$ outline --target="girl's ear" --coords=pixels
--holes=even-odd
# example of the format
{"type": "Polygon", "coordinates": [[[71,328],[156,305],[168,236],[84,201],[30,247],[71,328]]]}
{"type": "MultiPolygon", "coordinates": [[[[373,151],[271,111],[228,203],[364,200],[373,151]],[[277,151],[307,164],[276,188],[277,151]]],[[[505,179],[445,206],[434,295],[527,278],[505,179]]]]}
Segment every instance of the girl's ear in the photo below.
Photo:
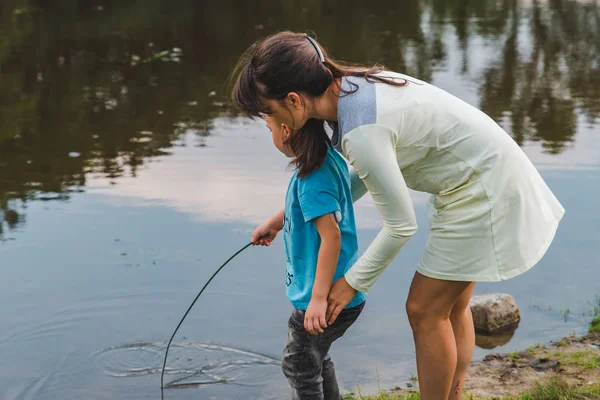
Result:
{"type": "Polygon", "coordinates": [[[291,131],[289,127],[285,124],[282,123],[281,126],[283,135],[285,139],[288,139],[291,133],[291,131]]]}

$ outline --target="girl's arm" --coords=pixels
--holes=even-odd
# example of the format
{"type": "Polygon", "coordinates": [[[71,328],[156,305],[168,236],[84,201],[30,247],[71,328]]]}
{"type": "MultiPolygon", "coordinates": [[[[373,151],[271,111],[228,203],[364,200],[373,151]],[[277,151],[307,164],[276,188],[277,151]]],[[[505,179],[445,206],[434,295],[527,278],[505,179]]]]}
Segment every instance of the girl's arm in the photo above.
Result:
{"type": "Polygon", "coordinates": [[[313,287],[311,300],[305,314],[304,325],[306,330],[313,335],[323,332],[323,329],[327,327],[326,317],[327,305],[327,299],[336,268],[341,247],[341,233],[337,222],[333,214],[329,213],[315,219],[315,224],[321,240],[318,257],[315,280],[313,287]]]}
{"type": "Polygon", "coordinates": [[[284,221],[284,209],[282,209],[272,217],[266,222],[260,226],[253,232],[252,239],[252,243],[255,245],[269,246],[276,236],[278,232],[282,230],[284,221]]]}

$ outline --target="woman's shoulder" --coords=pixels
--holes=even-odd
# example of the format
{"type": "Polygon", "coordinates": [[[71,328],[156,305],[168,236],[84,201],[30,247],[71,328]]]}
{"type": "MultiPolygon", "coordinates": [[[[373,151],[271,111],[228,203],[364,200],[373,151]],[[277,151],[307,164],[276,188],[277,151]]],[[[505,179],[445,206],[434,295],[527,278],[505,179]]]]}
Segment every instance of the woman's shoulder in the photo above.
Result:
{"type": "MultiPolygon", "coordinates": [[[[382,71],[376,75],[400,82],[408,82],[403,86],[395,86],[384,83],[375,82],[359,77],[345,77],[342,81],[342,93],[338,101],[338,116],[337,131],[334,136],[334,144],[339,151],[340,140],[344,135],[358,127],[366,125],[374,125],[380,122],[379,116],[387,113],[391,110],[397,113],[412,103],[411,99],[415,99],[416,92],[423,92],[423,89],[432,86],[425,82],[410,76],[390,71],[382,71]]],[[[418,97],[422,97],[424,93],[419,93],[418,97]]]]}
{"type": "Polygon", "coordinates": [[[342,91],[338,100],[338,130],[341,135],[350,131],[358,126],[372,124],[376,122],[377,114],[376,88],[374,83],[368,82],[365,78],[355,77],[345,77],[342,81],[341,87],[342,91]]]}

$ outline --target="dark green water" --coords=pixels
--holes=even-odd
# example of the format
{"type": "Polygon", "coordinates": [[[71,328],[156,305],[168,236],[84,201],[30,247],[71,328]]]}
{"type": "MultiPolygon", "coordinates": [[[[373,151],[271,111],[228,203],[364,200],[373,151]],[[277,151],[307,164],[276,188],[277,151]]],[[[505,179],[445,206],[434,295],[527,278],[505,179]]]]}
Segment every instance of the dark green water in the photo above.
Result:
{"type": "MultiPolygon", "coordinates": [[[[239,55],[254,39],[282,29],[313,32],[333,57],[366,63],[377,62],[433,83],[488,112],[522,146],[568,211],[552,247],[537,267],[521,277],[503,283],[478,285],[476,292],[502,291],[514,294],[524,319],[510,342],[492,350],[477,348],[476,358],[493,351],[510,351],[586,329],[593,300],[600,292],[598,276],[600,165],[600,3],[592,1],[385,1],[377,3],[330,1],[91,1],[5,0],[0,3],[0,334],[0,399],[146,399],[160,396],[158,375],[164,345],[185,309],[215,268],[248,240],[252,228],[281,206],[289,174],[264,125],[237,116],[227,101],[228,76],[239,55]]],[[[287,385],[276,363],[286,339],[286,322],[290,307],[284,295],[284,249],[280,242],[268,249],[250,248],[219,276],[184,324],[172,354],[167,381],[203,370],[190,379],[202,386],[166,392],[168,399],[276,399],[288,397],[287,385]]],[[[333,351],[343,388],[350,390],[360,383],[365,393],[376,389],[376,366],[384,388],[404,384],[415,371],[412,339],[403,306],[407,291],[428,232],[423,195],[414,196],[420,230],[371,292],[365,314],[333,351]]],[[[356,205],[362,249],[374,238],[380,222],[369,200],[356,205]]]]}

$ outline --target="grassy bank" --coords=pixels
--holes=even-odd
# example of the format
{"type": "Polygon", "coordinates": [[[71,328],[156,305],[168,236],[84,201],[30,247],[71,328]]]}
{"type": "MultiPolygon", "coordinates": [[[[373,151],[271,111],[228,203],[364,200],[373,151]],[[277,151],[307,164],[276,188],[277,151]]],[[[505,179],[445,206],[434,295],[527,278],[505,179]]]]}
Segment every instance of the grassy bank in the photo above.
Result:
{"type": "MultiPolygon", "coordinates": [[[[590,327],[588,335],[581,337],[571,336],[547,345],[537,345],[520,352],[487,355],[483,360],[472,362],[466,379],[463,399],[470,400],[575,400],[600,399],[600,316],[597,316],[590,327]]],[[[411,389],[400,388],[389,391],[383,391],[374,395],[363,395],[359,389],[345,397],[349,400],[420,400],[419,393],[411,389]]]]}
{"type": "MultiPolygon", "coordinates": [[[[600,399],[600,383],[596,383],[588,386],[571,386],[564,379],[557,377],[536,383],[533,389],[529,392],[523,393],[516,397],[511,396],[502,398],[496,397],[487,397],[475,396],[467,393],[462,397],[467,400],[570,400],[577,400],[600,399]]],[[[377,395],[365,396],[352,394],[345,397],[348,400],[420,400],[419,392],[404,394],[389,392],[383,392],[377,395]]]]}
{"type": "MultiPolygon", "coordinates": [[[[465,383],[463,399],[468,400],[583,400],[600,399],[600,295],[597,295],[590,311],[591,320],[587,335],[582,337],[570,336],[547,345],[539,344],[520,352],[487,355],[483,360],[471,362],[465,383]]],[[[420,394],[412,388],[412,382],[409,389],[396,388],[390,391],[381,391],[374,395],[363,395],[359,386],[356,392],[345,396],[346,400],[420,400],[420,394]]],[[[410,379],[416,382],[416,376],[410,379]]]]}
{"type": "Polygon", "coordinates": [[[589,329],[589,333],[600,333],[600,315],[598,315],[594,317],[594,318],[591,322],[590,328],[589,329]]]}

